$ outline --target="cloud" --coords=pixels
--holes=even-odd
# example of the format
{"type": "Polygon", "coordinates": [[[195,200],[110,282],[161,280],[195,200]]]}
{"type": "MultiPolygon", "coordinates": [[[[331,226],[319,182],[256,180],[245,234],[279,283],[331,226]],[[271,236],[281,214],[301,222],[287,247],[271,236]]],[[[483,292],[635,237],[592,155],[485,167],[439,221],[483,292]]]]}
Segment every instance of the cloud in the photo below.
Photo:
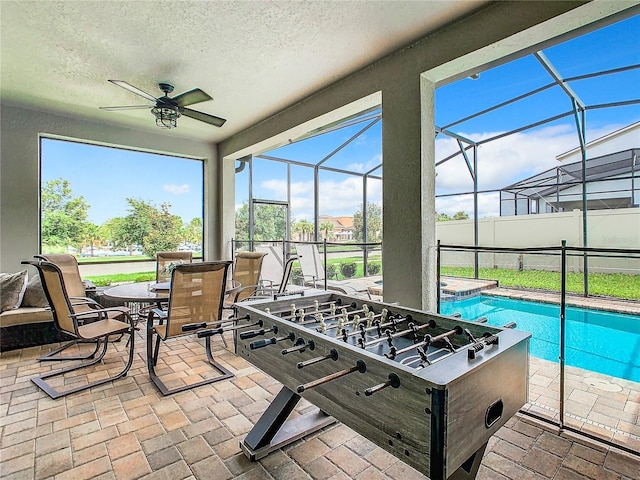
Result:
{"type": "MultiPolygon", "coordinates": [[[[528,177],[560,165],[555,157],[578,146],[578,139],[573,126],[567,124],[552,126],[515,134],[481,145],[478,150],[478,190],[498,190],[528,177]]],[[[320,213],[334,216],[352,215],[362,207],[362,177],[337,175],[329,179],[321,172],[320,193],[320,213]]],[[[473,180],[461,155],[436,168],[436,194],[444,194],[473,191],[473,180]]],[[[311,220],[313,216],[314,182],[310,180],[291,183],[291,212],[294,218],[311,220]]],[[[452,215],[461,210],[473,217],[473,195],[460,195],[436,198],[436,212],[452,215]]],[[[480,194],[478,200],[478,218],[500,215],[499,192],[492,193],[480,194]]],[[[286,199],[286,179],[271,179],[260,182],[261,198],[286,199]]],[[[449,153],[459,150],[455,140],[439,135],[436,141],[436,159],[445,158],[449,153]]],[[[376,155],[366,162],[355,162],[344,168],[359,172],[366,171],[381,162],[381,155],[376,155]]],[[[382,197],[382,182],[370,180],[368,184],[369,201],[380,202],[382,197]]],[[[587,131],[587,138],[598,138],[617,128],[610,125],[587,131]]],[[[460,134],[476,141],[494,137],[502,132],[481,132],[483,133],[460,134]]],[[[469,158],[473,161],[472,152],[468,152],[469,158]]]]}
{"type": "MultiPolygon", "coordinates": [[[[452,216],[456,213],[461,211],[466,213],[473,219],[473,195],[460,195],[460,196],[436,198],[436,212],[445,214],[452,216]]],[[[500,214],[499,197],[499,193],[480,194],[478,196],[478,218],[489,217],[498,217],[500,214]]]]}
{"type": "Polygon", "coordinates": [[[189,184],[178,185],[170,184],[165,184],[167,185],[163,185],[163,190],[170,193],[177,195],[182,195],[187,193],[191,190],[189,184]]]}
{"type": "MultiPolygon", "coordinates": [[[[359,210],[362,204],[362,194],[363,182],[361,177],[347,176],[343,181],[327,180],[321,181],[319,186],[320,196],[320,213],[333,216],[352,215],[359,210]]],[[[291,211],[294,218],[311,220],[313,217],[314,186],[313,181],[291,182],[291,211]]],[[[286,190],[286,180],[272,179],[260,182],[260,187],[274,193],[266,198],[280,198],[286,190]]],[[[380,181],[369,181],[367,188],[370,201],[379,202],[382,195],[382,185],[380,181]]]]}
{"type": "MultiPolygon", "coordinates": [[[[530,133],[518,133],[481,145],[478,149],[478,186],[479,190],[499,189],[535,174],[560,165],[555,156],[577,146],[578,139],[574,129],[567,125],[538,129],[530,133]]],[[[463,157],[461,155],[437,167],[436,189],[439,194],[473,190],[473,182],[463,157]]],[[[440,156],[441,152],[450,152],[458,146],[454,139],[437,138],[436,143],[436,158],[444,158],[447,154],[440,156]]],[[[498,135],[499,131],[477,134],[463,134],[468,138],[478,141],[498,135]]],[[[470,162],[473,162],[473,151],[467,152],[470,162]]]]}
{"type": "MultiPolygon", "coordinates": [[[[478,149],[478,190],[497,190],[562,164],[556,160],[557,156],[579,146],[578,138],[574,127],[568,124],[564,124],[518,133],[481,145],[478,149]]],[[[447,194],[473,191],[473,182],[464,158],[460,155],[436,167],[436,194],[447,194]]],[[[461,210],[473,216],[473,195],[462,195],[455,197],[441,197],[436,200],[436,208],[439,213],[453,214],[461,210]]],[[[479,218],[500,215],[499,192],[479,196],[479,218]]],[[[436,141],[436,159],[442,159],[459,149],[456,141],[439,135],[436,141]]],[[[587,139],[598,138],[619,128],[614,125],[608,125],[597,129],[587,130],[587,139]]],[[[502,132],[460,134],[475,141],[494,137],[502,132]]],[[[473,151],[468,150],[469,162],[473,162],[473,151]]]]}

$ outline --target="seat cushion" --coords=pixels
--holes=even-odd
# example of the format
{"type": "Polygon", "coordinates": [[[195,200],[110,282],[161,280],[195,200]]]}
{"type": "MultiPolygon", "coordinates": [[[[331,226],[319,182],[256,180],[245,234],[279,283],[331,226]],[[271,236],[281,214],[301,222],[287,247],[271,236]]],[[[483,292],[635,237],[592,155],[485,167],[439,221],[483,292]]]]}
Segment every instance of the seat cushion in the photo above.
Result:
{"type": "Polygon", "coordinates": [[[5,311],[0,314],[0,325],[2,328],[11,326],[35,323],[52,322],[53,320],[53,316],[51,311],[43,308],[29,307],[21,307],[21,308],[5,311]]]}

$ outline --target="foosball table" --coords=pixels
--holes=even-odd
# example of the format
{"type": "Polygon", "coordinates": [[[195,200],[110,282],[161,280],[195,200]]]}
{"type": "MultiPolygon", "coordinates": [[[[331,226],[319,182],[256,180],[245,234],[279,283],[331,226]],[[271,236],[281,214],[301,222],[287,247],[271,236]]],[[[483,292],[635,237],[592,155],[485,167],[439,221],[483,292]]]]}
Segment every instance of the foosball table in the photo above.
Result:
{"type": "Polygon", "coordinates": [[[316,291],[305,296],[243,302],[237,305],[238,322],[234,330],[237,353],[284,385],[240,446],[252,461],[338,420],[434,480],[475,478],[488,439],[526,403],[528,390],[528,351],[530,334],[510,328],[502,328],[331,292],[316,291]],[[302,397],[318,407],[305,415],[288,418],[302,397]]]}

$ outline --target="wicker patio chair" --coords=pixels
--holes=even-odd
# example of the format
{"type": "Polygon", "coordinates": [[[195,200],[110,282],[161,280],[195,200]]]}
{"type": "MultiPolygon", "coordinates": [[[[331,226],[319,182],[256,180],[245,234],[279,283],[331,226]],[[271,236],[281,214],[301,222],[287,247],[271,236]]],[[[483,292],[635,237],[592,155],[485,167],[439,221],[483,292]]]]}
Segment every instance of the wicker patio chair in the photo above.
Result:
{"type": "Polygon", "coordinates": [[[21,263],[32,265],[38,269],[45,294],[50,305],[56,327],[60,330],[80,341],[93,341],[97,343],[96,351],[102,346],[101,350],[93,360],[44,374],[31,379],[37,386],[54,399],[91,388],[124,377],[132,365],[134,350],[134,325],[133,320],[125,307],[115,307],[103,309],[94,301],[89,299],[88,303],[72,303],[71,299],[67,292],[63,274],[58,265],[40,259],[39,261],[25,261],[21,263]],[[101,362],[105,356],[108,348],[110,335],[130,334],[128,360],[124,368],[117,374],[65,390],[59,390],[47,383],[48,379],[64,375],[70,372],[86,368],[101,362]],[[87,318],[91,318],[90,324],[82,321],[87,318]],[[91,305],[92,309],[86,309],[86,305],[91,305]],[[119,318],[112,318],[115,314],[119,318]]]}
{"type": "Polygon", "coordinates": [[[232,262],[226,261],[177,265],[172,274],[168,307],[166,311],[158,308],[151,310],[147,318],[147,364],[150,377],[164,396],[219,381],[234,376],[231,372],[214,361],[211,349],[211,336],[205,336],[205,350],[209,364],[219,373],[213,376],[199,372],[203,380],[191,383],[176,381],[181,384],[171,389],[156,372],[161,341],[167,341],[176,337],[196,333],[204,327],[184,332],[182,326],[190,324],[199,323],[208,325],[221,323],[227,271],[232,262]],[[158,323],[153,323],[157,319],[158,323]]]}

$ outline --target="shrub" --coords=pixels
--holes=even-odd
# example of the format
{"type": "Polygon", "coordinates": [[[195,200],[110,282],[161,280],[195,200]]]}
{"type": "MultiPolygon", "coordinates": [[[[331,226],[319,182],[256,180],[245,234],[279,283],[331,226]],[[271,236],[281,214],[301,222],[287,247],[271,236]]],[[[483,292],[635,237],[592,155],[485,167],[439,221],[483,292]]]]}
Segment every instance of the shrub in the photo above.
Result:
{"type": "Polygon", "coordinates": [[[327,264],[326,270],[326,274],[328,279],[337,279],[338,273],[337,268],[339,267],[334,263],[330,264],[327,264]]]}
{"type": "Polygon", "coordinates": [[[302,274],[302,270],[297,263],[293,265],[291,272],[291,280],[292,284],[297,285],[304,285],[304,278],[302,274]]]}
{"type": "Polygon", "coordinates": [[[354,276],[356,272],[357,268],[357,266],[355,262],[345,262],[341,264],[340,268],[342,275],[346,278],[350,278],[354,276]]]}
{"type": "Polygon", "coordinates": [[[381,264],[378,262],[368,262],[367,267],[367,274],[370,275],[376,275],[380,272],[381,268],[381,264]]]}

